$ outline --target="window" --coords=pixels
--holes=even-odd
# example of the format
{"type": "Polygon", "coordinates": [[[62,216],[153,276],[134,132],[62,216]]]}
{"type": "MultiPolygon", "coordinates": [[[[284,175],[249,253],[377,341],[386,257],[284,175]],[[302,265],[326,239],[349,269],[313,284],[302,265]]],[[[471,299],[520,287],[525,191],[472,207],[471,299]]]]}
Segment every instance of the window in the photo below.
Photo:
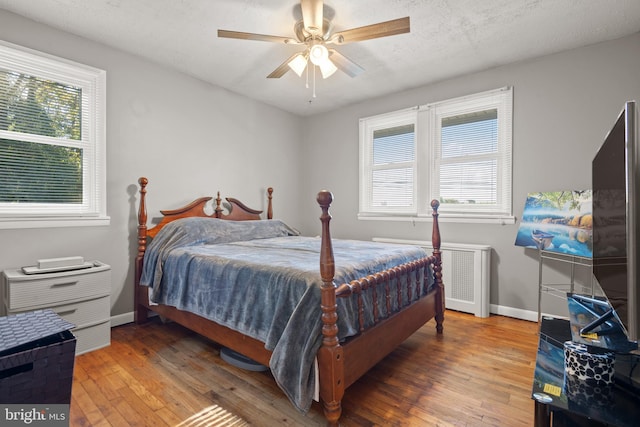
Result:
{"type": "Polygon", "coordinates": [[[430,217],[430,200],[440,200],[440,212],[443,219],[459,219],[467,221],[488,221],[513,222],[511,201],[512,88],[503,88],[466,97],[449,100],[360,120],[360,209],[359,218],[430,217]]]}
{"type": "Polygon", "coordinates": [[[105,137],[105,72],[65,60],[6,44],[0,44],[0,228],[41,227],[75,225],[96,225],[109,224],[106,214],[105,137]]]}
{"type": "Polygon", "coordinates": [[[363,184],[360,193],[361,204],[367,212],[404,213],[415,213],[416,199],[415,189],[416,179],[416,166],[415,111],[408,110],[377,117],[377,120],[361,121],[361,132],[370,136],[369,143],[361,145],[361,171],[365,177],[361,182],[363,184]]]}

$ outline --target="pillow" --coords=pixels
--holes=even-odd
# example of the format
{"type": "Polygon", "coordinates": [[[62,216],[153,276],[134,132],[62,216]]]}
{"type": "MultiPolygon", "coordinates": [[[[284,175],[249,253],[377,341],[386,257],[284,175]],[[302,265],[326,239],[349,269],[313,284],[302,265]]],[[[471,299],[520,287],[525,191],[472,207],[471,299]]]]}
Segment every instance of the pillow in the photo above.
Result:
{"type": "Polygon", "coordinates": [[[154,276],[161,275],[162,263],[170,251],[175,248],[199,245],[217,244],[268,238],[300,235],[298,231],[290,227],[280,220],[264,220],[232,221],[215,218],[199,217],[190,217],[173,221],[162,228],[149,244],[145,252],[144,263],[140,283],[151,287],[154,276]]]}
{"type": "Polygon", "coordinates": [[[191,246],[199,244],[208,244],[227,243],[239,241],[301,234],[280,220],[265,220],[231,221],[214,218],[198,217],[190,217],[176,220],[166,225],[156,236],[151,244],[156,244],[162,246],[172,242],[181,246],[191,246]]]}

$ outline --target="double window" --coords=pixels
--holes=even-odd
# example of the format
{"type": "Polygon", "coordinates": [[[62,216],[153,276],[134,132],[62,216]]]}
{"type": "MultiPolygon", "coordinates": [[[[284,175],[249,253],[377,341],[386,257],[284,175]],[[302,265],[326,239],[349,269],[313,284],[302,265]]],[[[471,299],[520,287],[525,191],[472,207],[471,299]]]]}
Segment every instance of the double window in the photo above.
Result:
{"type": "Polygon", "coordinates": [[[503,88],[466,97],[449,100],[368,118],[360,120],[360,219],[430,216],[430,200],[437,199],[440,203],[440,212],[443,218],[477,221],[512,222],[511,184],[512,88],[503,88]]]}
{"type": "Polygon", "coordinates": [[[109,223],[106,215],[105,132],[105,72],[58,58],[0,43],[0,228],[43,227],[66,225],[99,225],[109,223]]]}

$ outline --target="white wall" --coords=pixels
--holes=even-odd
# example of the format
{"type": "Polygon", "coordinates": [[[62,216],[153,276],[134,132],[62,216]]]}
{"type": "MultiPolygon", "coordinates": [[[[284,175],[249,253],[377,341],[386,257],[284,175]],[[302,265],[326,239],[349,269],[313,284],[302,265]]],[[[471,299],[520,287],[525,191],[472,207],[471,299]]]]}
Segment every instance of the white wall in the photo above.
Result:
{"type": "Polygon", "coordinates": [[[100,260],[112,266],[112,316],[131,313],[133,309],[133,258],[137,252],[136,239],[137,180],[141,175],[149,178],[147,198],[149,217],[157,217],[160,209],[177,208],[199,197],[222,191],[222,196],[236,197],[255,209],[265,208],[267,186],[274,186],[275,213],[296,227],[298,221],[299,170],[295,159],[300,158],[301,123],[298,117],[119,51],[53,29],[0,10],[0,39],[107,70],[107,209],[111,219],[111,226],[49,229],[0,230],[0,269],[29,265],[41,258],[77,255],[100,260]]]}
{"type": "MultiPolygon", "coordinates": [[[[431,223],[358,221],[358,118],[505,86],[514,86],[513,167],[513,204],[515,217],[521,216],[527,192],[591,188],[591,160],[627,99],[640,100],[640,33],[630,37],[455,78],[435,84],[365,102],[305,120],[305,154],[303,158],[305,174],[303,190],[311,199],[321,187],[331,190],[334,194],[332,229],[333,237],[368,239],[377,236],[429,240],[431,223]]],[[[495,311],[526,316],[537,311],[538,252],[514,246],[517,225],[501,225],[442,223],[441,233],[445,242],[475,243],[489,245],[493,248],[491,274],[491,303],[495,311]]],[[[303,215],[305,232],[317,232],[317,207],[309,203],[303,215]]]]}
{"type": "MultiPolygon", "coordinates": [[[[315,200],[318,190],[325,188],[334,192],[332,231],[334,237],[369,239],[374,236],[420,239],[430,238],[430,223],[413,223],[358,221],[358,118],[509,85],[514,86],[514,215],[520,217],[527,192],[590,188],[590,161],[626,100],[640,98],[640,34],[622,39],[460,77],[373,100],[314,117],[300,118],[127,54],[42,25],[0,10],[0,39],[107,70],[108,122],[108,213],[111,217],[111,226],[55,229],[0,230],[0,269],[30,264],[39,258],[74,255],[105,261],[113,266],[112,315],[128,315],[133,308],[133,257],[136,251],[137,178],[148,176],[148,216],[157,216],[159,209],[177,207],[203,195],[214,195],[218,189],[255,207],[263,205],[265,187],[274,186],[275,214],[310,235],[319,233],[319,209],[315,200]]],[[[478,243],[492,245],[491,304],[511,314],[510,308],[525,314],[537,310],[537,252],[513,246],[518,225],[442,224],[441,229],[444,241],[478,243]]]]}

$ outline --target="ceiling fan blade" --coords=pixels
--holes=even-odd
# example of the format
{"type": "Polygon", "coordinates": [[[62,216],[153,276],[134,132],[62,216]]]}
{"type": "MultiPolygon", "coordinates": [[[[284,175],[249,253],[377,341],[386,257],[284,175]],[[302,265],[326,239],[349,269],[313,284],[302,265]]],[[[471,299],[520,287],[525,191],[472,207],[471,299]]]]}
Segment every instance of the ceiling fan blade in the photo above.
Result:
{"type": "Polygon", "coordinates": [[[301,8],[305,30],[309,33],[315,36],[323,36],[323,0],[301,0],[301,8]]]}
{"type": "Polygon", "coordinates": [[[330,42],[338,44],[342,44],[366,40],[399,34],[408,33],[410,30],[410,17],[405,17],[397,19],[361,27],[356,28],[335,33],[331,38],[330,42]]]}
{"type": "Polygon", "coordinates": [[[332,62],[336,65],[336,67],[351,77],[355,77],[365,70],[357,64],[346,57],[334,49],[329,49],[329,57],[332,62]]]}
{"type": "Polygon", "coordinates": [[[300,42],[290,37],[277,36],[267,35],[252,33],[232,31],[218,29],[218,37],[239,39],[246,40],[251,40],[272,42],[290,44],[299,44],[300,42]]]}
{"type": "Polygon", "coordinates": [[[267,76],[267,78],[280,78],[290,70],[289,63],[291,61],[297,56],[301,53],[295,53],[286,60],[267,76]]]}

